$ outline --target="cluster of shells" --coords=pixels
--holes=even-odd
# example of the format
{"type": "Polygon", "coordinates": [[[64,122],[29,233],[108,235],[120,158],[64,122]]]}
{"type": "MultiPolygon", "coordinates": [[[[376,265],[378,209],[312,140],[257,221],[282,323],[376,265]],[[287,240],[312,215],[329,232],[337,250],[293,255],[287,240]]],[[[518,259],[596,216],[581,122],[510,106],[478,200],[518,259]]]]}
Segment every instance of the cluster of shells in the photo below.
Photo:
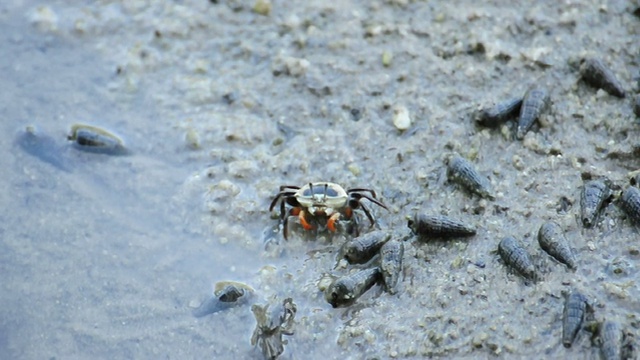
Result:
{"type": "MultiPolygon", "coordinates": [[[[441,241],[451,239],[471,238],[477,233],[474,226],[447,216],[431,214],[425,209],[407,216],[410,234],[379,228],[348,239],[340,248],[335,269],[357,266],[356,271],[348,271],[342,276],[324,276],[317,285],[324,293],[326,301],[334,308],[352,306],[364,293],[379,283],[388,294],[396,294],[402,280],[405,246],[412,238],[418,242],[441,241]]],[[[598,346],[603,357],[609,359],[634,357],[633,335],[626,330],[626,326],[597,313],[594,301],[575,289],[566,292],[564,308],[561,313],[563,331],[562,342],[565,347],[571,347],[576,337],[582,330],[591,332],[594,346],[598,346]]],[[[513,119],[517,121],[513,136],[521,141],[550,107],[549,92],[543,86],[533,85],[522,95],[491,106],[484,107],[472,115],[479,126],[497,127],[513,119]]],[[[598,221],[603,208],[613,201],[617,203],[634,224],[640,222],[640,189],[632,185],[624,188],[604,178],[595,178],[585,175],[581,193],[579,216],[584,227],[593,227],[598,221]]],[[[254,305],[252,309],[257,323],[251,343],[260,347],[265,358],[274,359],[284,352],[283,335],[292,335],[296,306],[290,298],[272,307],[254,305]]],[[[544,281],[544,271],[540,270],[522,242],[510,234],[504,234],[495,250],[509,271],[519,275],[526,284],[544,281]]],[[[551,219],[540,226],[537,238],[540,249],[571,272],[575,272],[583,261],[565,235],[561,225],[551,219]]],[[[491,183],[486,176],[479,173],[472,162],[457,154],[451,154],[445,158],[447,178],[475,196],[491,201],[496,199],[491,183]]],[[[193,311],[195,316],[201,316],[245,303],[252,298],[253,290],[246,285],[223,281],[212,298],[193,311]]],[[[625,91],[611,71],[599,59],[586,59],[581,62],[580,77],[586,83],[621,98],[625,97],[625,91]]],[[[402,117],[403,111],[398,111],[397,119],[402,117]]]]}

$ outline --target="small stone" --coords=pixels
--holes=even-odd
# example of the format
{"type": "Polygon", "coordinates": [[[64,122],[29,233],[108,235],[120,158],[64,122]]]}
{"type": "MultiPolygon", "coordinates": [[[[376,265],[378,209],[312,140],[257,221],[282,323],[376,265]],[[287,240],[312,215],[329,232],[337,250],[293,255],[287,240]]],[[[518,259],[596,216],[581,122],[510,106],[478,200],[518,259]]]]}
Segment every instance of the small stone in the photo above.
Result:
{"type": "Polygon", "coordinates": [[[383,66],[388,67],[391,65],[393,58],[393,54],[389,51],[387,51],[385,50],[382,55],[382,62],[383,66]]]}
{"type": "Polygon", "coordinates": [[[310,62],[303,58],[286,57],[284,60],[285,66],[289,75],[297,77],[305,74],[310,66],[310,62]]]}
{"type": "Polygon", "coordinates": [[[47,32],[53,32],[58,30],[58,18],[57,14],[53,10],[53,9],[47,6],[39,6],[35,11],[31,13],[30,19],[33,25],[35,25],[39,30],[47,32]]]}
{"type": "Polygon", "coordinates": [[[401,105],[396,105],[393,110],[393,123],[395,127],[399,130],[403,131],[408,129],[411,125],[411,120],[410,116],[409,111],[405,106],[401,105]]]}
{"type": "Polygon", "coordinates": [[[322,276],[322,277],[319,281],[317,287],[318,285],[318,289],[323,292],[330,286],[335,279],[335,278],[328,274],[326,274],[322,276]]]}
{"type": "Polygon", "coordinates": [[[193,129],[188,129],[185,134],[185,141],[188,147],[193,150],[196,150],[200,148],[200,141],[199,134],[193,129]]]}
{"type": "Polygon", "coordinates": [[[357,164],[350,164],[348,167],[349,171],[355,176],[359,176],[361,173],[361,171],[357,164]]]}
{"type": "Polygon", "coordinates": [[[478,334],[472,339],[472,345],[477,348],[482,348],[483,345],[489,337],[487,333],[482,332],[478,334]]]}
{"type": "Polygon", "coordinates": [[[517,170],[522,171],[524,168],[524,163],[521,157],[517,155],[515,155],[512,157],[512,161],[513,165],[517,170]]]}
{"type": "Polygon", "coordinates": [[[254,161],[250,160],[236,160],[228,164],[228,174],[236,178],[249,178],[251,177],[260,171],[259,167],[254,161]]]}
{"type": "Polygon", "coordinates": [[[254,5],[253,10],[256,13],[261,15],[268,16],[271,12],[272,8],[272,4],[270,0],[257,0],[254,5]]]}

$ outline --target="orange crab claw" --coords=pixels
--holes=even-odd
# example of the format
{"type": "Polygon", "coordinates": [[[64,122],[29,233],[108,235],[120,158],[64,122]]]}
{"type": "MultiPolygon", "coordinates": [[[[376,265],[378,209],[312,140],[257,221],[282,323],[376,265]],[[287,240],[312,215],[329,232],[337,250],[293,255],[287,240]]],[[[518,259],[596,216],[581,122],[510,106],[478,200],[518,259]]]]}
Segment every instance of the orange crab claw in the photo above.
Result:
{"type": "Polygon", "coordinates": [[[335,222],[340,218],[341,214],[339,213],[334,213],[334,214],[330,216],[327,222],[327,228],[335,233],[337,230],[335,226],[335,222]]]}
{"type": "Polygon", "coordinates": [[[305,214],[306,214],[304,210],[300,210],[298,217],[301,224],[304,228],[305,230],[309,230],[313,229],[313,226],[307,222],[307,221],[305,218],[305,214]]]}

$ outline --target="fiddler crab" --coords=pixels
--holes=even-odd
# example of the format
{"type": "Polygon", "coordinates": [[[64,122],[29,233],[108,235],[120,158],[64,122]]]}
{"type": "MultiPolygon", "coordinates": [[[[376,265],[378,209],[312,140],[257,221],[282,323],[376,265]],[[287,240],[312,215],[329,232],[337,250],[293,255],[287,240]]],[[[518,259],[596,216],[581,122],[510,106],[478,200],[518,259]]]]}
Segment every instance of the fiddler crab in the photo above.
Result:
{"type": "Polygon", "coordinates": [[[329,230],[335,232],[337,222],[343,217],[348,220],[354,219],[356,236],[358,235],[358,220],[354,213],[355,209],[361,208],[369,220],[372,228],[376,222],[369,210],[360,202],[363,198],[387,210],[389,209],[377,199],[375,191],[363,188],[353,188],[345,190],[338,184],[327,182],[314,182],[301,187],[297,186],[285,185],[280,186],[280,190],[271,203],[268,211],[272,211],[280,201],[280,220],[283,225],[283,237],[288,240],[288,218],[296,215],[305,230],[310,230],[314,228],[312,222],[319,220],[326,220],[326,225],[329,230]],[[288,204],[291,208],[287,212],[284,204],[288,204]]]}

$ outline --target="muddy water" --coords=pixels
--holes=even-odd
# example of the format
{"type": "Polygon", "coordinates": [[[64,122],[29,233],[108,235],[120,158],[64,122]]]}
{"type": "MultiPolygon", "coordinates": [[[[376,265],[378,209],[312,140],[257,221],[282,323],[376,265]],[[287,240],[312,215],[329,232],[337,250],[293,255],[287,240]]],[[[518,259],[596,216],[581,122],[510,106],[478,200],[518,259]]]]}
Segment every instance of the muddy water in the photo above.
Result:
{"type": "Polygon", "coordinates": [[[596,318],[616,320],[638,335],[638,232],[614,203],[606,208],[594,229],[583,229],[578,219],[581,173],[603,176],[625,187],[627,173],[640,165],[632,155],[638,130],[629,99],[616,98],[578,83],[575,62],[585,55],[601,56],[629,91],[636,90],[640,26],[630,2],[511,4],[451,2],[353,1],[328,4],[320,1],[275,2],[267,16],[252,11],[254,1],[100,2],[84,5],[50,2],[45,6],[29,1],[1,5],[3,90],[2,161],[1,264],[0,354],[4,358],[261,358],[248,342],[256,321],[247,306],[196,319],[190,310],[209,295],[216,281],[244,281],[256,290],[258,302],[291,296],[298,305],[296,333],[290,340],[283,358],[492,357],[598,357],[584,331],[570,350],[561,345],[562,292],[576,287],[596,304],[596,318]],[[350,309],[332,309],[316,286],[325,273],[344,274],[348,269],[334,269],[336,252],[345,237],[294,231],[289,241],[283,241],[267,208],[279,185],[324,181],[375,189],[391,212],[370,206],[382,227],[406,234],[406,216],[417,210],[459,218],[478,226],[477,236],[463,241],[406,244],[404,275],[398,294],[391,296],[374,287],[350,309]],[[476,127],[468,115],[479,104],[510,98],[535,83],[549,88],[552,104],[548,115],[521,141],[513,140],[511,123],[493,131],[476,127]],[[102,126],[122,136],[132,155],[114,157],[81,152],[66,143],[66,133],[76,121],[102,126]],[[495,201],[480,200],[445,180],[443,162],[446,155],[455,152],[467,157],[490,179],[498,197],[495,201]],[[508,270],[494,252],[500,239],[508,234],[526,243],[545,279],[530,285],[508,270]],[[578,271],[570,272],[541,252],[536,241],[537,230],[546,219],[558,222],[579,254],[578,271]],[[46,151],[21,147],[15,141],[29,124],[47,139],[46,151]],[[414,122],[404,134],[392,126],[393,107],[406,105],[414,122]]]}

